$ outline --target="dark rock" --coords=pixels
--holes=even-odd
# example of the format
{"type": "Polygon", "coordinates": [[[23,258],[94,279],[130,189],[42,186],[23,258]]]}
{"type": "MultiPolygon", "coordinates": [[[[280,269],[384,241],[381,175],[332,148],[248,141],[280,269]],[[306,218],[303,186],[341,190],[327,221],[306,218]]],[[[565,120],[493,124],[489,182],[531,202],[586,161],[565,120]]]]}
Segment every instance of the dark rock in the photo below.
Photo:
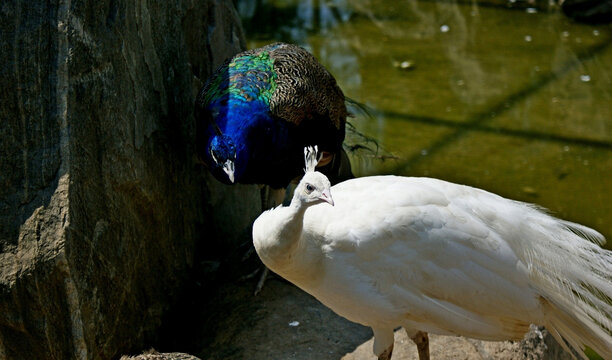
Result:
{"type": "Polygon", "coordinates": [[[173,353],[160,353],[154,350],[150,350],[142,354],[135,356],[122,356],[119,360],[201,360],[194,356],[188,354],[175,352],[173,353]]]}
{"type": "Polygon", "coordinates": [[[0,81],[3,90],[0,96],[0,328],[0,359],[109,359],[128,352],[141,350],[154,337],[163,313],[173,303],[194,260],[195,247],[222,232],[227,248],[240,239],[217,226],[217,219],[221,219],[235,230],[246,229],[259,208],[257,190],[251,187],[234,188],[212,183],[192,160],[194,149],[193,107],[195,92],[209,73],[228,56],[244,48],[244,37],[230,0],[133,2],[125,0],[31,2],[24,0],[6,0],[0,6],[0,81]],[[229,204],[220,204],[220,210],[205,216],[209,193],[218,198],[241,199],[241,213],[232,213],[229,204]]]}
{"type": "Polygon", "coordinates": [[[562,11],[569,17],[579,22],[591,24],[608,24],[612,22],[612,0],[562,0],[561,5],[562,11]]]}

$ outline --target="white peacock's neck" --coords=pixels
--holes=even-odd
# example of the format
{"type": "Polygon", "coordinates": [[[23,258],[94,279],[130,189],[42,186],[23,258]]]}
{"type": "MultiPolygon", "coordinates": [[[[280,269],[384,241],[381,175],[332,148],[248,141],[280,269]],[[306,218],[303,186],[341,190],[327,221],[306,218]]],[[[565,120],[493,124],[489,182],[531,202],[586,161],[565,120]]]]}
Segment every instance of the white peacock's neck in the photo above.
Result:
{"type": "Polygon", "coordinates": [[[257,253],[265,265],[271,270],[304,289],[308,288],[312,289],[320,280],[324,274],[323,262],[325,258],[317,241],[313,241],[313,233],[304,233],[304,225],[307,209],[311,204],[305,204],[295,198],[288,207],[280,207],[262,214],[256,221],[253,228],[253,240],[257,253]]]}
{"type": "Polygon", "coordinates": [[[304,216],[307,206],[294,198],[289,206],[285,207],[279,207],[263,214],[257,220],[254,225],[253,234],[254,245],[259,256],[267,267],[278,273],[283,273],[285,269],[292,266],[291,261],[295,258],[295,254],[299,246],[302,233],[304,216]]]}

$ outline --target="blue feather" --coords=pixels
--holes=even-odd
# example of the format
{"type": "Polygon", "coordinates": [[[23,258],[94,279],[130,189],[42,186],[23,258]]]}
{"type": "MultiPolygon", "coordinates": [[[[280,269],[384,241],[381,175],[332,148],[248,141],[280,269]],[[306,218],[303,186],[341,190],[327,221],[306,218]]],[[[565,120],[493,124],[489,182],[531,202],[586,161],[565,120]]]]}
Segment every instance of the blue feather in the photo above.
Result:
{"type": "Polygon", "coordinates": [[[263,184],[278,188],[285,188],[290,181],[303,174],[303,147],[317,144],[325,151],[341,151],[346,113],[343,96],[333,79],[312,56],[299,47],[283,44],[274,44],[263,48],[239,54],[223,65],[210,77],[196,101],[196,117],[198,128],[198,151],[214,176],[222,182],[230,183],[232,179],[228,172],[232,172],[233,182],[263,184]],[[334,102],[334,111],[321,107],[322,102],[316,102],[318,94],[334,102]],[[278,58],[271,55],[283,57],[282,74],[277,73],[278,58]],[[271,103],[273,97],[285,100],[273,110],[271,103]],[[329,89],[323,89],[312,85],[327,79],[323,84],[329,89]],[[331,112],[341,114],[333,120],[329,117],[331,112]],[[302,104],[296,106],[293,99],[301,100],[302,104]],[[313,100],[304,104],[304,98],[313,100]],[[284,87],[279,91],[281,80],[284,87]],[[292,119],[284,118],[287,113],[292,119]],[[228,171],[229,162],[233,168],[228,171]]]}

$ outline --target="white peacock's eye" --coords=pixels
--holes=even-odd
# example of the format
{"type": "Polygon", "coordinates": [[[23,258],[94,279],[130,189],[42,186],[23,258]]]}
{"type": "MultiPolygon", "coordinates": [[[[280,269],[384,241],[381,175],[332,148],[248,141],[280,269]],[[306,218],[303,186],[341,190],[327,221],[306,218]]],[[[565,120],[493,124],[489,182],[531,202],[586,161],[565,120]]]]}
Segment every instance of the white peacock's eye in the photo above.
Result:
{"type": "Polygon", "coordinates": [[[306,190],[309,194],[310,193],[315,189],[313,185],[312,187],[312,185],[307,183],[306,186],[306,190]]]}

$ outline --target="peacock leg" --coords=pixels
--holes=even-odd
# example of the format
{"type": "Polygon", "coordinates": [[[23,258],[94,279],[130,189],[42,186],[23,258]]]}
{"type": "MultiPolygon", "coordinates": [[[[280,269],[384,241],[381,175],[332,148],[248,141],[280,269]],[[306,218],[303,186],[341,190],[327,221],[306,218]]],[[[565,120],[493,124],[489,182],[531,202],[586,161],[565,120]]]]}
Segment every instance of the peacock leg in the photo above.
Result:
{"type": "Polygon", "coordinates": [[[389,347],[382,352],[378,357],[378,360],[391,360],[393,349],[394,344],[392,343],[389,347]]]}
{"type": "Polygon", "coordinates": [[[262,289],[269,272],[269,269],[264,265],[262,265],[263,269],[262,273],[259,279],[255,289],[254,293],[255,297],[262,289]]]}
{"type": "Polygon", "coordinates": [[[419,360],[430,360],[429,349],[429,343],[428,336],[427,332],[417,331],[414,335],[408,334],[413,341],[416,345],[418,350],[419,360]]]}
{"type": "Polygon", "coordinates": [[[394,333],[392,329],[378,328],[373,327],[374,339],[373,350],[374,354],[378,356],[378,360],[389,360],[391,359],[394,343],[394,333]]]}
{"type": "MultiPolygon", "coordinates": [[[[275,207],[281,204],[285,196],[286,189],[274,189],[269,186],[265,185],[260,189],[262,212],[275,207]]],[[[257,283],[254,293],[255,296],[261,291],[263,287],[269,273],[269,269],[263,264],[263,270],[257,283]]]]}

